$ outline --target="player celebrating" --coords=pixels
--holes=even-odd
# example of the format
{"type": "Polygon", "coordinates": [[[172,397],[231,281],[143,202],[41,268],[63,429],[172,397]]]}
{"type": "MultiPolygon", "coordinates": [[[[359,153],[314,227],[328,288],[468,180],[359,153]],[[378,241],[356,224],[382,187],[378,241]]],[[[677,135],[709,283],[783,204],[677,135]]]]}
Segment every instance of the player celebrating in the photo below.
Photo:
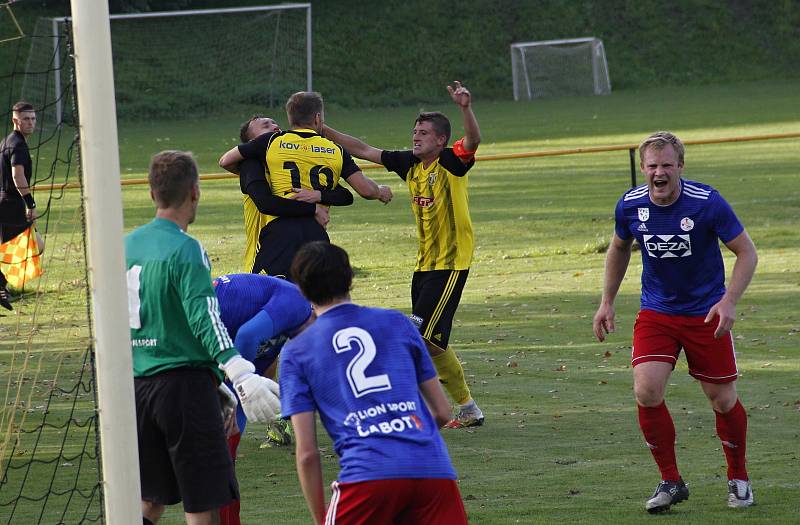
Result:
{"type": "MultiPolygon", "coordinates": [[[[242,356],[255,365],[255,373],[275,377],[273,366],[284,342],[305,328],[314,318],[311,306],[294,284],[278,278],[253,274],[234,274],[219,276],[213,283],[219,306],[221,319],[242,356]]],[[[238,446],[245,429],[247,420],[240,404],[235,415],[236,425],[229,434],[228,443],[231,456],[235,464],[238,446]]],[[[239,500],[237,499],[220,510],[221,525],[239,525],[239,500]]],[[[268,433],[268,438],[280,444],[290,444],[290,437],[286,432],[284,421],[270,423],[273,434],[268,433]]]]}
{"type": "MultiPolygon", "coordinates": [[[[167,506],[182,501],[187,523],[217,523],[219,508],[238,498],[238,488],[225,438],[217,385],[224,372],[234,385],[248,418],[258,421],[272,421],[279,407],[277,384],[254,373],[254,366],[239,355],[219,316],[219,306],[211,284],[209,258],[199,242],[184,232],[195,218],[200,195],[197,165],[189,152],[166,151],[153,156],[149,170],[150,193],[157,207],[155,219],[126,236],[125,243],[137,419],[137,427],[143,518],[145,525],[157,523],[167,506]]],[[[222,387],[227,399],[235,399],[229,389],[222,387]]]]}
{"type": "Polygon", "coordinates": [[[409,151],[383,151],[326,126],[324,133],[357,157],[384,165],[388,170],[396,172],[407,184],[411,195],[411,206],[417,225],[419,245],[411,292],[413,320],[420,330],[430,352],[442,383],[460,408],[458,415],[446,425],[449,429],[483,425],[484,415],[472,398],[464,377],[463,368],[455,353],[448,345],[453,320],[469,271],[474,249],[473,230],[468,207],[467,173],[474,164],[474,155],[480,142],[480,131],[471,106],[471,93],[456,80],[454,87],[447,86],[450,95],[461,111],[466,135],[454,143],[453,148],[447,147],[451,132],[450,122],[444,114],[437,112],[421,113],[417,118],[413,132],[413,149],[409,151]]]}
{"type": "MultiPolygon", "coordinates": [[[[238,167],[240,186],[243,197],[243,205],[245,232],[245,252],[242,271],[258,273],[262,268],[254,268],[255,258],[259,250],[260,243],[259,239],[262,228],[274,217],[313,217],[322,227],[326,226],[329,220],[328,206],[347,206],[353,203],[353,196],[347,189],[338,184],[332,189],[310,190],[294,187],[289,199],[273,195],[264,171],[264,159],[242,159],[238,167]]],[[[264,148],[268,143],[270,134],[281,131],[277,123],[271,118],[260,115],[254,115],[240,127],[240,139],[243,144],[255,139],[264,142],[264,148]]]]}
{"type": "Polygon", "coordinates": [[[645,506],[649,513],[661,512],[689,498],[689,492],[677,468],[675,453],[675,427],[664,401],[667,383],[681,350],[685,350],[690,374],[699,381],[715,412],[717,433],[722,443],[728,467],[728,507],[746,507],[753,504],[753,494],[745,464],[747,416],[734,388],[738,373],[730,330],[735,320],[735,306],[752,278],[757,262],[756,250],[749,236],[728,204],[717,191],[709,186],[683,179],[684,146],[675,135],[658,131],[639,145],[641,168],[648,183],[627,192],[617,203],[615,232],[608,250],[602,299],[593,321],[594,333],[601,342],[614,328],[614,301],[629,263],[633,238],[641,245],[643,265],[641,307],[634,326],[632,361],[636,402],[641,430],[661,473],[662,480],[645,506]],[[737,256],[729,284],[725,289],[725,272],[718,239],[737,256]]]}
{"type": "MultiPolygon", "coordinates": [[[[219,166],[232,172],[241,161],[248,158],[265,161],[269,186],[273,195],[285,198],[295,193],[294,189],[317,190],[332,190],[342,177],[364,199],[378,199],[387,204],[392,198],[391,190],[385,186],[380,186],[364,175],[346,151],[321,135],[324,123],[324,109],[321,94],[314,92],[297,92],[287,100],[286,108],[290,131],[267,134],[263,140],[254,140],[231,149],[220,158],[219,166]]],[[[260,248],[255,258],[253,273],[263,272],[269,275],[287,277],[293,256],[304,243],[316,240],[329,241],[325,228],[316,221],[307,217],[285,217],[269,216],[260,234],[260,248]]]]}
{"type": "Polygon", "coordinates": [[[406,523],[465,524],[466,516],[445,444],[437,428],[448,420],[449,407],[422,339],[412,323],[399,312],[351,304],[349,294],[353,273],[346,253],[340,248],[325,242],[312,242],[301,248],[292,264],[292,275],[303,293],[312,303],[318,317],[314,324],[287,344],[281,356],[282,414],[291,418],[296,440],[296,459],[298,474],[314,523],[361,524],[406,523]],[[326,515],[321,465],[315,426],[316,411],[332,439],[342,467],[326,515]]]}

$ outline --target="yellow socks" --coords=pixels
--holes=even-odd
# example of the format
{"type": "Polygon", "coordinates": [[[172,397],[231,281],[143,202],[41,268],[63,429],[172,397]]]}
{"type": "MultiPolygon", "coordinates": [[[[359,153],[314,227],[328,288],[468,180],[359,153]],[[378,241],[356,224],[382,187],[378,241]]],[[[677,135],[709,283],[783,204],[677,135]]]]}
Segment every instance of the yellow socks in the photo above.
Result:
{"type": "Polygon", "coordinates": [[[452,348],[448,347],[444,353],[432,357],[433,362],[437,371],[440,381],[445,389],[456,403],[460,405],[465,405],[471,401],[471,397],[469,388],[466,383],[462,366],[452,348]]]}

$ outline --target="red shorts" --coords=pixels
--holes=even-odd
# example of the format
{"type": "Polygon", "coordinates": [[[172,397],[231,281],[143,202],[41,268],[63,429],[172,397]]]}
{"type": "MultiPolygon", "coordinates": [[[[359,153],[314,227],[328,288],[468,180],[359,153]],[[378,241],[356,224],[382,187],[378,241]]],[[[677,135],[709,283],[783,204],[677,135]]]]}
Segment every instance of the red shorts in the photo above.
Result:
{"type": "Polygon", "coordinates": [[[686,316],[666,314],[648,310],[641,310],[638,315],[634,326],[633,347],[631,364],[635,366],[643,362],[658,361],[671,363],[674,368],[681,350],[685,350],[690,375],[701,381],[712,383],[724,383],[736,381],[738,374],[732,336],[730,332],[717,339],[713,337],[718,323],[718,317],[708,324],[704,323],[705,316],[686,316]]]}
{"type": "Polygon", "coordinates": [[[346,483],[335,482],[331,485],[332,496],[325,520],[325,525],[435,524],[440,525],[463,525],[467,523],[467,517],[456,481],[448,479],[427,478],[425,479],[393,479],[346,483]]]}

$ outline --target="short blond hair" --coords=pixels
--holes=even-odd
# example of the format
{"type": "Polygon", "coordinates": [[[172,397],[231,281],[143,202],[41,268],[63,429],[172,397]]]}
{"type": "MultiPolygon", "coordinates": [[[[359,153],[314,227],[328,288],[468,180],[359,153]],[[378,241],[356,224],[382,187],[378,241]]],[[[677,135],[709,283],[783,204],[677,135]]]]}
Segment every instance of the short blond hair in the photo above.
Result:
{"type": "Polygon", "coordinates": [[[658,131],[649,136],[640,143],[639,148],[640,162],[644,163],[644,158],[647,150],[651,147],[660,150],[669,145],[673,147],[678,156],[678,161],[680,165],[684,165],[684,157],[685,149],[683,144],[680,139],[670,132],[666,131],[658,131]]]}

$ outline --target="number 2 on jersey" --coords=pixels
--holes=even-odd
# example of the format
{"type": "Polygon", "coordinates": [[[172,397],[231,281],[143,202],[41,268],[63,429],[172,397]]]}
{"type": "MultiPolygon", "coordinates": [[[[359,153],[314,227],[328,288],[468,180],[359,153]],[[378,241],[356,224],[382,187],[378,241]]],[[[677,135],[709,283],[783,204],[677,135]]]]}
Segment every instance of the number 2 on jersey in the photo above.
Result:
{"type": "Polygon", "coordinates": [[[382,374],[371,376],[366,376],[366,370],[376,356],[376,348],[374,340],[368,332],[360,328],[350,326],[335,333],[332,340],[334,350],[339,354],[353,350],[359,351],[350,361],[346,371],[349,384],[355,397],[359,398],[369,393],[392,389],[391,382],[387,374],[382,374]]]}

